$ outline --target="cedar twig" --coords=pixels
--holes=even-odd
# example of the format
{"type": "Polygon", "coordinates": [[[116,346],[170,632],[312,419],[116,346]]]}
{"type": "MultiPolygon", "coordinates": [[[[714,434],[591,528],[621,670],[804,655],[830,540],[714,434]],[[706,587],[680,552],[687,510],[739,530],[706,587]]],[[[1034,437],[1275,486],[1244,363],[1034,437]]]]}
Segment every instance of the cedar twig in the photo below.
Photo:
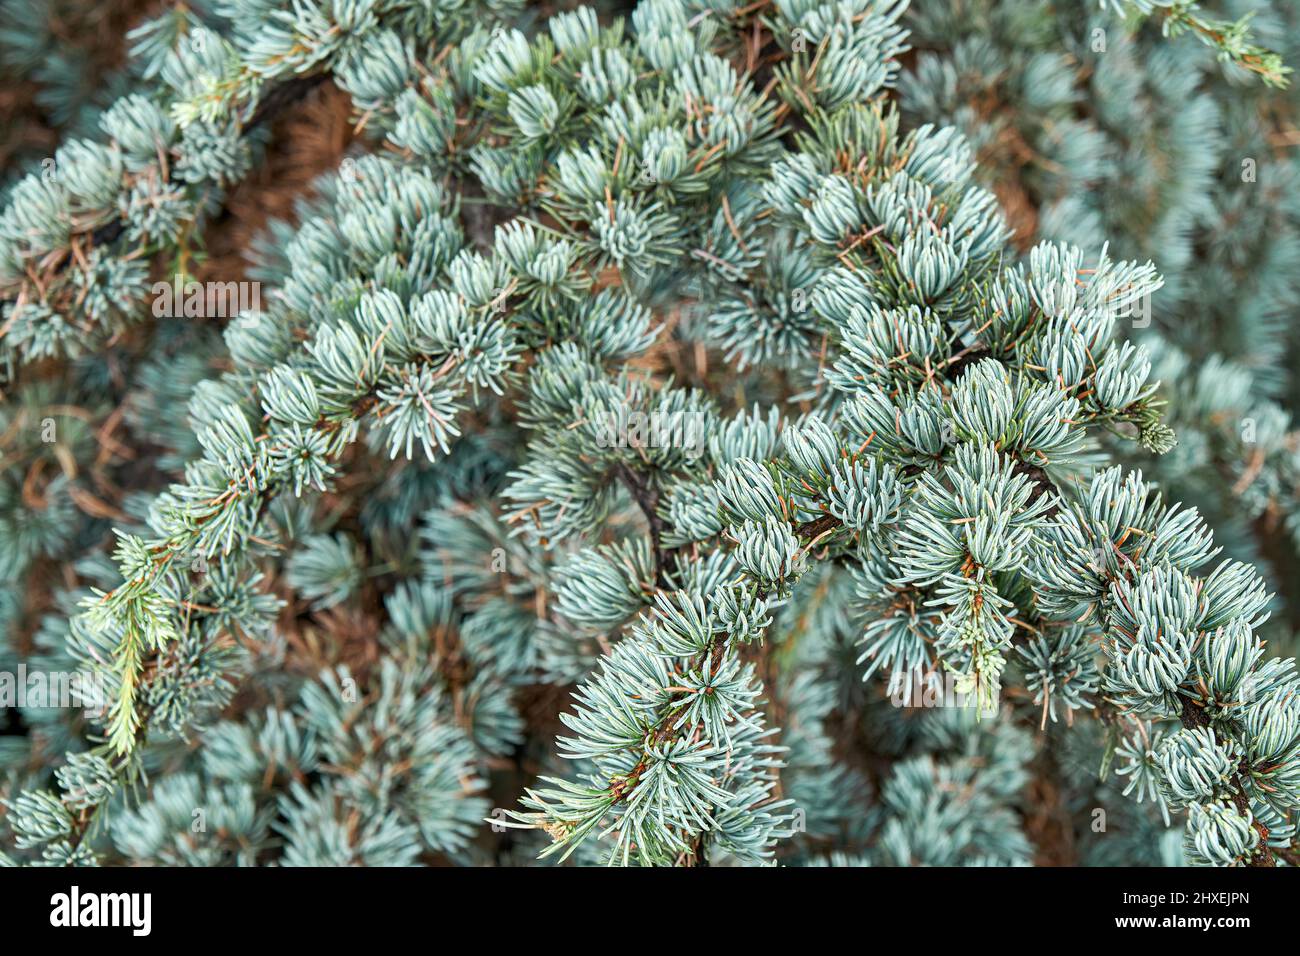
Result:
{"type": "Polygon", "coordinates": [[[658,513],[659,491],[648,476],[634,470],[625,463],[619,462],[614,469],[614,475],[624,484],[644,515],[649,526],[656,573],[656,586],[664,590],[668,589],[667,572],[667,562],[668,554],[663,547],[662,538],[666,525],[658,513]]]}
{"type": "MultiPolygon", "coordinates": [[[[1268,846],[1269,829],[1251,814],[1242,779],[1242,771],[1239,769],[1230,782],[1231,798],[1239,813],[1253,820],[1253,824],[1260,837],[1259,846],[1246,864],[1251,867],[1272,867],[1276,866],[1272,848],[1268,846]]],[[[1179,716],[1184,727],[1191,729],[1210,728],[1210,721],[1203,709],[1186,696],[1181,699],[1182,706],[1179,716]]]]}
{"type": "MultiPolygon", "coordinates": [[[[260,101],[252,116],[240,132],[243,137],[254,130],[272,121],[290,107],[299,102],[328,78],[327,74],[320,73],[309,76],[292,78],[271,88],[260,101]]],[[[96,228],[90,234],[90,248],[98,247],[116,241],[124,232],[126,227],[123,219],[119,217],[96,228]]],[[[63,272],[73,259],[65,256],[52,271],[56,274],[63,272]]],[[[7,302],[16,303],[16,298],[7,302]]]]}

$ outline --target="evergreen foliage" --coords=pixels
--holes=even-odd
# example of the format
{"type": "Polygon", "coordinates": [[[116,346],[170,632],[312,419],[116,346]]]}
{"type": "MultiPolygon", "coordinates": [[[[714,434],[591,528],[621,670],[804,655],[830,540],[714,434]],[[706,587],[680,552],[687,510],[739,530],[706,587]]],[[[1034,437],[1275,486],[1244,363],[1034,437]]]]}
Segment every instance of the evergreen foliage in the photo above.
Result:
{"type": "Polygon", "coordinates": [[[1300,791],[1300,689],[1287,621],[1300,606],[1276,548],[1300,546],[1289,317],[1299,302],[1294,164],[1270,139],[1294,105],[1285,66],[1300,29],[1284,10],[1232,20],[1194,4],[1112,0],[1081,12],[1039,2],[888,0],[643,0],[625,10],[580,6],[543,17],[512,2],[232,2],[168,12],[134,29],[130,87],[40,169],[15,181],[0,212],[7,471],[0,487],[2,670],[89,674],[104,707],[15,705],[0,744],[1,861],[21,864],[350,865],[601,863],[624,865],[1023,865],[1043,862],[1291,865],[1300,791]],[[258,168],[274,116],[326,81],[348,93],[366,138],[249,252],[262,302],[231,317],[157,315],[155,281],[189,276],[231,190],[258,168]],[[1233,172],[1241,150],[1258,159],[1258,185],[1233,172]]]}

